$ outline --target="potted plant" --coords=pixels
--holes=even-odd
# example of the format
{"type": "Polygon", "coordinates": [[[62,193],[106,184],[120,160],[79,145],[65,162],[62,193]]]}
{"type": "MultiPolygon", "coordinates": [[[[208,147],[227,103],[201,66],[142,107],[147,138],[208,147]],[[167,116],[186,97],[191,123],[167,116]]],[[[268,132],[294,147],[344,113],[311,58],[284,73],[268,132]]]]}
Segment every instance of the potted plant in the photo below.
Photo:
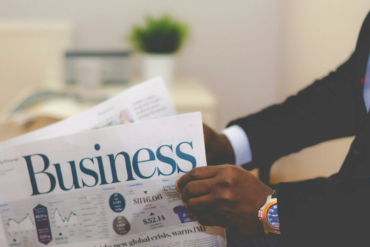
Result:
{"type": "Polygon", "coordinates": [[[143,60],[143,75],[145,79],[150,79],[158,76],[162,77],[167,86],[173,82],[173,77],[175,65],[175,55],[181,48],[188,33],[188,26],[184,23],[178,21],[168,15],[163,15],[163,16],[156,18],[149,16],[146,17],[144,25],[140,26],[134,26],[130,33],[129,37],[128,37],[135,50],[144,53],[143,60]]]}

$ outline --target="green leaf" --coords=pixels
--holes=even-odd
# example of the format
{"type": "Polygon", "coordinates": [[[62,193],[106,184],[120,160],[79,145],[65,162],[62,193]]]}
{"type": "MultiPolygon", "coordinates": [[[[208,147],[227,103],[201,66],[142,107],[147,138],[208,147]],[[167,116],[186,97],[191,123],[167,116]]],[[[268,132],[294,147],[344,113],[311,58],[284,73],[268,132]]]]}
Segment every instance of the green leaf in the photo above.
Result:
{"type": "Polygon", "coordinates": [[[134,49],[141,52],[150,53],[174,53],[178,51],[182,46],[189,33],[189,28],[187,24],[178,21],[168,15],[164,15],[157,18],[150,16],[146,16],[144,26],[134,26],[129,34],[128,39],[132,45],[134,49]]]}

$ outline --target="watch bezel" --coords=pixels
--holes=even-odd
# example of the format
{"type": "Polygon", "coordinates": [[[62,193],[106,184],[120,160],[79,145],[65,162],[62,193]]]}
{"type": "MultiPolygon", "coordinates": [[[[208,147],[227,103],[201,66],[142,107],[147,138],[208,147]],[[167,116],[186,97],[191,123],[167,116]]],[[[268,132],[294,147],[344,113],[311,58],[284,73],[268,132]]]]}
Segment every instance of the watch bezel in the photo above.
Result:
{"type": "Polygon", "coordinates": [[[263,219],[262,219],[264,224],[268,229],[270,232],[275,233],[279,233],[280,231],[280,227],[278,228],[276,228],[271,225],[270,224],[267,219],[267,213],[271,206],[275,205],[276,203],[277,205],[277,201],[276,199],[272,201],[268,204],[266,206],[263,213],[263,219]]]}

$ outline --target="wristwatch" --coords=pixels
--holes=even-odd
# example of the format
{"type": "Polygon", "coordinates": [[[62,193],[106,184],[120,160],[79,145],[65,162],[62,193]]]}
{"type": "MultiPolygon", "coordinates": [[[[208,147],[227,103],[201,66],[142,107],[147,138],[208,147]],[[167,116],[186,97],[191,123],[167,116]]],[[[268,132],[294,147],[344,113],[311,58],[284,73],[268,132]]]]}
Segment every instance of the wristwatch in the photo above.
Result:
{"type": "Polygon", "coordinates": [[[264,227],[264,230],[266,234],[272,233],[275,234],[280,234],[280,226],[278,214],[277,196],[277,192],[275,189],[269,197],[268,195],[266,203],[261,208],[258,213],[259,220],[260,220],[264,227]]]}

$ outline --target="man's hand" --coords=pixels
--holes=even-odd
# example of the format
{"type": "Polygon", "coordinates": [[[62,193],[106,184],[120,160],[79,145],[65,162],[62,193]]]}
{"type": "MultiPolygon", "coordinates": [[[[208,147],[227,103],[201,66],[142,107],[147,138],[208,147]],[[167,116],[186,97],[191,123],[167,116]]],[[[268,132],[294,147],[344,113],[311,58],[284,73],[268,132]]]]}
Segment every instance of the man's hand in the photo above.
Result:
{"type": "Polygon", "coordinates": [[[207,162],[208,166],[211,166],[223,164],[235,164],[235,155],[231,144],[226,136],[222,134],[217,133],[209,127],[203,123],[203,128],[205,144],[207,162]]]}
{"type": "Polygon", "coordinates": [[[263,233],[263,228],[258,218],[258,211],[264,204],[268,196],[272,194],[272,189],[260,181],[253,175],[247,171],[241,168],[229,165],[223,165],[212,167],[202,167],[196,168],[181,177],[176,183],[176,189],[182,193],[182,198],[190,212],[196,215],[200,224],[211,226],[220,226],[246,236],[255,236],[263,233]]]}

